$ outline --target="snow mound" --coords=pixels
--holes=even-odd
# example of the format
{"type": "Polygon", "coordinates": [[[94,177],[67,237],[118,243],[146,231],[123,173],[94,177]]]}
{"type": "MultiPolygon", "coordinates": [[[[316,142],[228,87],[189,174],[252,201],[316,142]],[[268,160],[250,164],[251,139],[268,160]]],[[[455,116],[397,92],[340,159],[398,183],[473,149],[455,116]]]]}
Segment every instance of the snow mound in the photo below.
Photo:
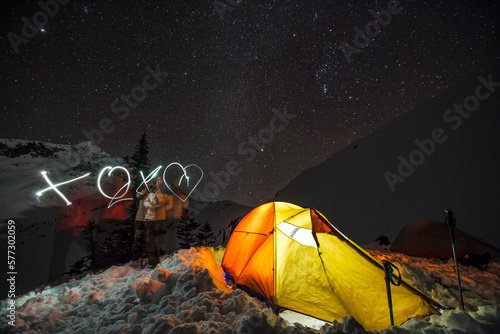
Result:
{"type": "MultiPolygon", "coordinates": [[[[73,280],[54,287],[45,287],[41,292],[31,292],[16,299],[16,326],[12,327],[5,323],[0,324],[0,332],[25,333],[254,333],[323,333],[369,333],[353,317],[344,317],[343,322],[325,323],[287,311],[278,316],[261,302],[238,289],[232,291],[224,284],[222,276],[223,272],[208,248],[192,248],[188,250],[182,250],[162,259],[160,265],[152,269],[138,269],[131,263],[124,266],[114,266],[100,273],[86,276],[79,280],[73,280]]],[[[411,319],[400,326],[382,330],[381,333],[493,333],[500,325],[500,309],[496,306],[479,306],[476,312],[464,312],[460,310],[448,310],[427,320],[411,319]]],[[[8,300],[2,300],[0,316],[6,318],[8,300]]]]}
{"type": "MultiPolygon", "coordinates": [[[[442,305],[455,308],[459,308],[459,292],[454,262],[451,258],[446,260],[421,258],[419,257],[414,257],[403,254],[364,245],[364,249],[379,261],[386,260],[393,262],[400,269],[402,277],[410,284],[429,296],[442,305]]],[[[495,305],[500,308],[500,264],[496,262],[489,263],[486,272],[472,266],[459,265],[460,275],[464,301],[466,310],[471,310],[479,312],[479,306],[495,305]]]]}
{"type": "MultiPolygon", "coordinates": [[[[31,292],[16,299],[17,319],[13,333],[145,333],[228,333],[249,333],[253,331],[271,333],[286,327],[284,320],[277,316],[262,303],[240,290],[231,290],[226,287],[222,279],[222,268],[216,264],[209,250],[205,248],[197,250],[193,248],[189,250],[182,250],[169,257],[162,259],[161,265],[153,269],[137,269],[130,264],[123,266],[114,266],[98,274],[88,275],[80,280],[75,280],[53,287],[47,287],[41,292],[31,292]]],[[[6,324],[1,324],[0,331],[4,332],[11,328],[6,324]]],[[[6,299],[2,303],[2,312],[8,308],[6,299]]]]}

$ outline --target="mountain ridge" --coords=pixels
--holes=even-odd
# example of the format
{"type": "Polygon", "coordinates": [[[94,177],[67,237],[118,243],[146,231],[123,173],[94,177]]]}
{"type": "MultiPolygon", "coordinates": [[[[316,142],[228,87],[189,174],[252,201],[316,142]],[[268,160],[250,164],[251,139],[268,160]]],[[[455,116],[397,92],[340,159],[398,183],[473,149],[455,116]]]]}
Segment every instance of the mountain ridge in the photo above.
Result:
{"type": "Polygon", "coordinates": [[[453,88],[388,122],[380,128],[336,153],[322,163],[303,172],[277,193],[274,199],[293,202],[301,206],[316,207],[342,231],[357,241],[367,242],[383,234],[394,234],[408,222],[418,219],[444,219],[443,209],[457,209],[458,222],[467,222],[466,231],[499,245],[500,233],[491,233],[491,226],[499,220],[498,213],[500,198],[494,187],[500,184],[495,169],[500,167],[498,154],[500,143],[495,130],[500,124],[500,118],[496,111],[500,105],[498,90],[495,85],[488,87],[483,84],[491,79],[496,84],[500,79],[500,72],[498,68],[490,72],[485,72],[458,84],[453,88]],[[477,109],[466,118],[457,118],[458,114],[454,112],[455,104],[471,103],[476,100],[480,103],[477,109]],[[400,175],[398,170],[403,160],[417,162],[415,166],[408,168],[405,175],[400,175]],[[463,199],[468,190],[475,195],[467,210],[467,202],[463,199]],[[398,209],[395,203],[406,206],[405,210],[398,209]],[[476,220],[480,220],[481,229],[475,227],[476,220]],[[424,151],[422,143],[427,144],[427,155],[424,151]],[[363,222],[361,232],[356,222],[363,222]],[[477,92],[485,99],[474,98],[477,92]],[[448,199],[436,197],[436,192],[448,199]],[[482,171],[476,175],[470,171],[482,171]],[[421,201],[419,206],[414,201],[421,201]]]}

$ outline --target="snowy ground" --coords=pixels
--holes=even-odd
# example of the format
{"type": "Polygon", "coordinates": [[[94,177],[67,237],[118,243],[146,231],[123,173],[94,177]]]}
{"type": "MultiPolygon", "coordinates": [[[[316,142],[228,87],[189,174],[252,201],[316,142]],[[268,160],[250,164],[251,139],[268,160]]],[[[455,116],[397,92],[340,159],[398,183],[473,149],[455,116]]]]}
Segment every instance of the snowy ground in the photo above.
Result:
{"type": "MultiPolygon", "coordinates": [[[[222,279],[222,270],[219,264],[223,253],[205,248],[198,249],[180,250],[172,256],[163,258],[161,266],[153,269],[138,269],[129,264],[122,266],[114,266],[100,273],[90,275],[35,292],[31,292],[16,299],[16,325],[14,329],[3,320],[0,326],[0,332],[27,333],[256,333],[366,333],[352,317],[345,317],[342,323],[327,324],[287,311],[278,316],[260,302],[238,289],[232,290],[226,287],[222,279]]],[[[462,267],[467,312],[455,309],[422,320],[412,319],[400,326],[382,330],[381,333],[496,333],[500,327],[500,303],[499,264],[493,264],[487,273],[477,269],[462,267]]],[[[443,304],[457,306],[452,263],[414,258],[381,250],[371,249],[370,253],[379,258],[386,258],[401,266],[404,278],[443,304]],[[442,285],[436,283],[430,275],[441,281],[442,285]]],[[[8,300],[2,300],[1,305],[1,319],[7,319],[8,300]]]]}
{"type": "MultiPolygon", "coordinates": [[[[390,252],[381,247],[377,247],[363,246],[371,255],[380,261],[386,259],[396,264],[399,268],[405,280],[432,298],[437,301],[442,305],[456,308],[460,308],[459,297],[459,293],[454,261],[451,258],[445,261],[434,259],[428,259],[408,256],[403,254],[390,252]]],[[[460,275],[464,301],[466,310],[476,311],[479,305],[495,305],[500,307],[500,263],[496,262],[490,262],[486,271],[482,271],[472,266],[459,266],[460,275]]]]}

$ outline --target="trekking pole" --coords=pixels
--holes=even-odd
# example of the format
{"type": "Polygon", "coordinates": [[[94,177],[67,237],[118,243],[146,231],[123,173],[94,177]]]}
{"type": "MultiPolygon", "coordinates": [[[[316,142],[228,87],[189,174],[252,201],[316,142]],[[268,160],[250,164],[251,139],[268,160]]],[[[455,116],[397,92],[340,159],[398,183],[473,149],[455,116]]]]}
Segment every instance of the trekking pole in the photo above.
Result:
{"type": "Polygon", "coordinates": [[[398,286],[401,284],[401,275],[398,268],[393,264],[387,260],[383,260],[382,263],[383,263],[385,276],[386,286],[388,298],[388,302],[390,315],[391,326],[394,326],[394,320],[393,309],[391,291],[391,284],[398,286]],[[392,268],[394,268],[398,271],[399,275],[398,283],[395,283],[393,279],[392,280],[392,275],[393,271],[392,268]]]}
{"type": "Polygon", "coordinates": [[[456,224],[455,216],[451,210],[443,210],[446,212],[447,216],[445,219],[445,225],[449,227],[450,234],[452,245],[452,249],[455,266],[455,270],[457,275],[458,281],[460,300],[461,308],[465,311],[462,291],[460,278],[459,269],[456,253],[455,244],[455,238],[454,231],[456,224]]]}

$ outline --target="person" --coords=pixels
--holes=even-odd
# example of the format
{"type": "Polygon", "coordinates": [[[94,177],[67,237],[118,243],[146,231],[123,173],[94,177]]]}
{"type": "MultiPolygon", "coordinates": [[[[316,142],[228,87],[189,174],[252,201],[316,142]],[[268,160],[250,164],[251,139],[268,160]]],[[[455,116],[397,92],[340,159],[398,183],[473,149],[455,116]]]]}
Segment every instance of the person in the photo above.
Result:
{"type": "Polygon", "coordinates": [[[156,209],[158,202],[158,200],[156,194],[156,185],[154,184],[150,184],[147,191],[145,201],[144,199],[145,215],[145,221],[147,222],[156,221],[156,209]]]}
{"type": "Polygon", "coordinates": [[[136,195],[139,200],[138,209],[135,219],[134,242],[132,248],[132,260],[140,260],[142,263],[142,258],[145,258],[145,241],[146,237],[145,232],[145,224],[146,210],[144,202],[148,194],[144,189],[136,195]]]}
{"type": "Polygon", "coordinates": [[[145,213],[146,244],[146,255],[148,259],[148,264],[151,266],[156,266],[159,262],[159,254],[155,240],[158,232],[157,219],[157,204],[158,206],[157,189],[156,184],[151,184],[149,187],[149,192],[148,192],[144,201],[145,213]]]}
{"type": "Polygon", "coordinates": [[[172,209],[173,202],[172,195],[167,194],[162,191],[163,179],[161,176],[156,179],[156,194],[158,201],[156,212],[156,239],[155,237],[156,246],[159,256],[164,255],[168,249],[168,253],[170,253],[170,249],[166,248],[170,245],[163,246],[162,244],[167,232],[167,227],[168,223],[167,218],[167,212],[172,209]]]}
{"type": "Polygon", "coordinates": [[[169,253],[174,251],[180,248],[178,239],[177,235],[177,231],[180,220],[182,219],[183,209],[189,207],[189,201],[187,198],[187,196],[180,187],[181,178],[175,178],[172,183],[171,189],[173,193],[172,198],[172,204],[170,210],[167,211],[167,220],[168,224],[167,237],[167,252],[169,253]]]}

